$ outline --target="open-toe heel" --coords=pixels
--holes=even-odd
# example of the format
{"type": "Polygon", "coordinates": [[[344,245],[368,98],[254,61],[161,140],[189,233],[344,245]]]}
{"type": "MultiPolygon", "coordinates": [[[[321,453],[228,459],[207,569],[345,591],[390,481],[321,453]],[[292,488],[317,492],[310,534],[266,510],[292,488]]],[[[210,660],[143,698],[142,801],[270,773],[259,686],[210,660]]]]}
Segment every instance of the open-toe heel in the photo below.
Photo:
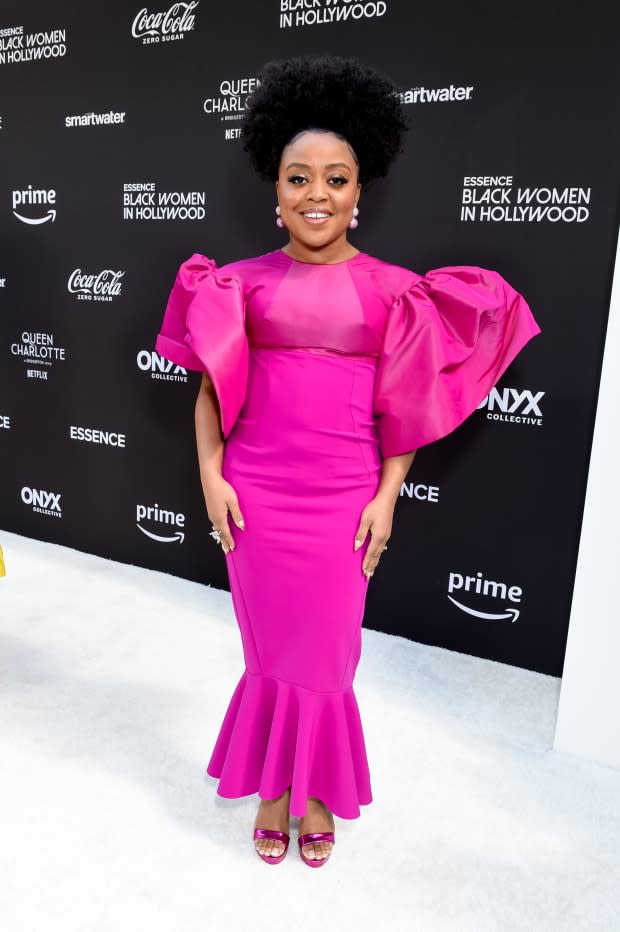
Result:
{"type": "Polygon", "coordinates": [[[278,840],[284,842],[285,847],[281,854],[277,855],[264,855],[254,846],[257,853],[267,864],[279,864],[287,854],[289,842],[289,835],[283,831],[254,828],[253,839],[256,840],[262,838],[266,838],[278,840]]]}
{"type": "Polygon", "coordinates": [[[329,858],[335,842],[334,831],[325,831],[327,832],[306,833],[298,836],[299,852],[304,863],[311,867],[321,867],[329,858]],[[332,848],[324,858],[312,859],[306,857],[303,852],[303,846],[307,844],[322,841],[332,842],[332,848]]]}

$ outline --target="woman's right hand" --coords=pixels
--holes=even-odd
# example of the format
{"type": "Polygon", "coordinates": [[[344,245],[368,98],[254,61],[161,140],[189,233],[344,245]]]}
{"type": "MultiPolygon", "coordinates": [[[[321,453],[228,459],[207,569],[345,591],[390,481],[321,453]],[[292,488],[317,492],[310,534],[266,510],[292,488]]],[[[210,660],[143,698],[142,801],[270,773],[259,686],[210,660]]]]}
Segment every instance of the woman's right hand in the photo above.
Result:
{"type": "Polygon", "coordinates": [[[221,538],[220,542],[225,554],[236,546],[228,523],[228,512],[229,510],[235,523],[240,529],[244,530],[244,520],[240,509],[236,492],[232,485],[220,474],[214,474],[203,480],[203,488],[208,516],[214,528],[220,532],[221,538]]]}

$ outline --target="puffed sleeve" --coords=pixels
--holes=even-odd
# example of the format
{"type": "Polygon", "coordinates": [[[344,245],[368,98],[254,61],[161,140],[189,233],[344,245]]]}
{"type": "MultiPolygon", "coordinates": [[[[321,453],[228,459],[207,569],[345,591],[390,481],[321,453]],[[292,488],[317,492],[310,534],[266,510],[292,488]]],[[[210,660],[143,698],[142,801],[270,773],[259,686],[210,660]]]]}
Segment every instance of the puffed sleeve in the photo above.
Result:
{"type": "Polygon", "coordinates": [[[213,385],[219,401],[222,432],[226,438],[232,429],[244,402],[247,388],[249,351],[245,321],[245,308],[241,284],[235,275],[218,268],[214,260],[199,254],[193,254],[179,269],[166,306],[160,331],[156,339],[156,351],[162,356],[187,369],[207,373],[213,385]]]}
{"type": "Polygon", "coordinates": [[[399,455],[438,440],[451,432],[473,413],[526,343],[541,331],[525,299],[495,271],[473,266],[447,266],[431,270],[398,296],[389,311],[376,375],[373,401],[377,424],[380,450],[383,457],[399,455]]]}

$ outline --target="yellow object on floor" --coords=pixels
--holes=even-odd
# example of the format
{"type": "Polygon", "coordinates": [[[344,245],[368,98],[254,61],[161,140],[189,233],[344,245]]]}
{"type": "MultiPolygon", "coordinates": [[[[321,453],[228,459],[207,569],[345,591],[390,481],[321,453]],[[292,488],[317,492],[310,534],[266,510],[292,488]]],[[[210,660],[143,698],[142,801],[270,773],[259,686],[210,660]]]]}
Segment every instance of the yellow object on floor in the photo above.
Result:
{"type": "Polygon", "coordinates": [[[5,576],[6,574],[4,563],[3,555],[1,545],[0,548],[0,577],[5,576]]]}

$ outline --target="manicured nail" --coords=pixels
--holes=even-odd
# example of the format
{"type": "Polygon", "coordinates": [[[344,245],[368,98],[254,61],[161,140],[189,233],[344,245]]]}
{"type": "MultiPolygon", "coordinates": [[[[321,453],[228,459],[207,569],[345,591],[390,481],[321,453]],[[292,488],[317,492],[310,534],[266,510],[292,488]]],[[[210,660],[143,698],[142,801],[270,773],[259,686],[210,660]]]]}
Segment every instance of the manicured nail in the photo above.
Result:
{"type": "Polygon", "coordinates": [[[238,526],[243,529],[245,528],[244,520],[242,519],[240,519],[238,523],[238,526]]]}
{"type": "Polygon", "coordinates": [[[362,542],[357,540],[355,540],[354,547],[355,552],[360,547],[362,542]]]}

